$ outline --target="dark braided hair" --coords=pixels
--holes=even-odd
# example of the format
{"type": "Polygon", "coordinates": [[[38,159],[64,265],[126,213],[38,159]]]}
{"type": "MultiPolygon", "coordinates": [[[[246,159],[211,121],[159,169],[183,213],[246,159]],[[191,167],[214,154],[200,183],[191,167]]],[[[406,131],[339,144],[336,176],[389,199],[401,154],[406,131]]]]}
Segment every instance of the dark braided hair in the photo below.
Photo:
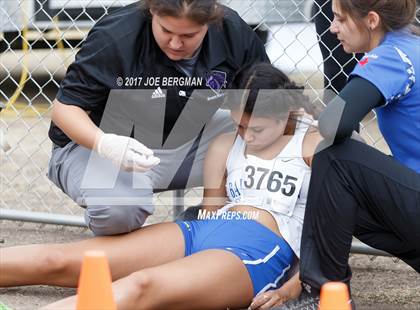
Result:
{"type": "Polygon", "coordinates": [[[304,87],[298,85],[287,77],[282,71],[270,64],[266,63],[257,63],[247,70],[239,74],[237,84],[240,90],[240,99],[237,93],[234,98],[229,98],[228,106],[232,108],[240,106],[244,113],[259,117],[263,117],[282,118],[290,112],[297,111],[303,108],[307,113],[313,115],[315,119],[318,110],[313,106],[308,97],[303,94],[304,87]]]}

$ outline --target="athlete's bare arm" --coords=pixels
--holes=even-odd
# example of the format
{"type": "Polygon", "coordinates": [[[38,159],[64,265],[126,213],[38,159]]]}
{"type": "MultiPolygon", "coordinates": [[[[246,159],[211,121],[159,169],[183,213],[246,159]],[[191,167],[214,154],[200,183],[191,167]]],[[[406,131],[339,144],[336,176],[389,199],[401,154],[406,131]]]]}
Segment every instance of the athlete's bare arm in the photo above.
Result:
{"type": "Polygon", "coordinates": [[[323,139],[318,130],[316,127],[310,127],[307,132],[303,141],[302,155],[304,160],[309,167],[311,167],[314,154],[318,145],[323,139]]]}
{"type": "Polygon", "coordinates": [[[204,189],[203,209],[210,211],[216,210],[224,206],[228,200],[225,187],[226,179],[226,161],[235,139],[235,133],[229,133],[218,136],[209,146],[204,163],[203,179],[204,189]]]}

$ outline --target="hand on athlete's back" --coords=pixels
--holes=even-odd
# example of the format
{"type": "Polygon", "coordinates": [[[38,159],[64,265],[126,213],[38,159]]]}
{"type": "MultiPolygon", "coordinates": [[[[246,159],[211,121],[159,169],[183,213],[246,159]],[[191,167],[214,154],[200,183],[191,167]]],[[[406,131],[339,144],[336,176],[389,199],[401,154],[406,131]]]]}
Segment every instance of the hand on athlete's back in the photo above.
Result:
{"type": "Polygon", "coordinates": [[[125,171],[144,172],[149,170],[160,163],[160,158],[153,156],[153,151],[134,139],[129,137],[112,134],[101,134],[95,145],[95,151],[102,157],[110,160],[118,167],[125,171]]]}

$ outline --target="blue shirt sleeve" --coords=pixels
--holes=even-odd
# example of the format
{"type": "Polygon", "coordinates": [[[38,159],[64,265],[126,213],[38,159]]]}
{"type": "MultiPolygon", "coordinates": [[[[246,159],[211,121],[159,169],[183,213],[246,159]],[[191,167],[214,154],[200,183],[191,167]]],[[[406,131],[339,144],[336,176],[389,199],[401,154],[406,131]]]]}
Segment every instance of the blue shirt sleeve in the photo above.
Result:
{"type": "Polygon", "coordinates": [[[412,85],[412,81],[410,77],[410,68],[412,68],[412,64],[408,58],[402,51],[395,47],[390,45],[383,45],[376,48],[371,52],[365,55],[359,62],[349,77],[358,76],[367,80],[377,87],[385,99],[385,105],[397,101],[409,92],[412,85]]]}

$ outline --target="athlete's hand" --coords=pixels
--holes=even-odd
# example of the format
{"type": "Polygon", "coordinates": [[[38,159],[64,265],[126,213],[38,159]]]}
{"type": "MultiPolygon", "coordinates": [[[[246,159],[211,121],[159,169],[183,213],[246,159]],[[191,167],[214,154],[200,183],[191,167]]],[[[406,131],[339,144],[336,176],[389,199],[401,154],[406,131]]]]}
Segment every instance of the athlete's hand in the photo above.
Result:
{"type": "Polygon", "coordinates": [[[302,289],[299,279],[299,272],[286,282],[278,289],[265,292],[258,295],[254,298],[251,304],[248,309],[257,310],[270,309],[281,305],[291,299],[297,298],[300,294],[302,289]]]}
{"type": "Polygon", "coordinates": [[[270,309],[277,306],[280,306],[291,298],[290,292],[287,288],[281,287],[279,289],[268,291],[260,294],[255,297],[252,302],[248,309],[257,310],[270,309]]]}
{"type": "Polygon", "coordinates": [[[129,137],[112,134],[102,134],[97,139],[94,149],[101,157],[111,160],[116,166],[126,171],[143,172],[150,170],[151,168],[160,163],[160,158],[153,156],[153,151],[134,139],[129,137]]]}

